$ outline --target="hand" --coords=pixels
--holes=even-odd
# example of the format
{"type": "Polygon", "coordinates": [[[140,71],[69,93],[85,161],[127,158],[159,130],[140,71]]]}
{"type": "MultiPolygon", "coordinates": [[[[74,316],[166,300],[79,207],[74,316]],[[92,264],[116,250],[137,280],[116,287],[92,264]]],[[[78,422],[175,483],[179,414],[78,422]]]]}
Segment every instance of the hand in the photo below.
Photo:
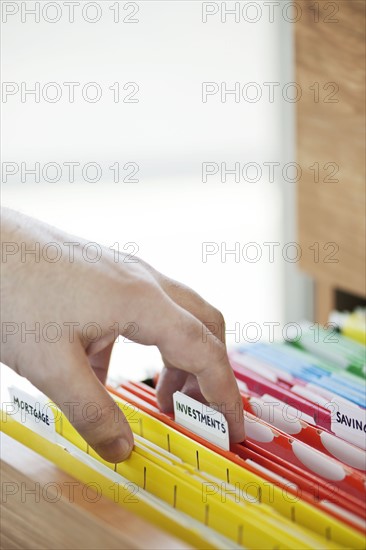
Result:
{"type": "Polygon", "coordinates": [[[2,267],[1,288],[2,316],[2,361],[29,380],[57,404],[88,443],[107,461],[118,462],[127,458],[132,450],[133,436],[127,420],[104,388],[113,344],[119,334],[145,345],[156,345],[161,352],[165,365],[158,384],[157,393],[159,404],[164,411],[172,410],[172,392],[181,390],[218,408],[227,415],[231,441],[240,441],[244,439],[242,404],[238,388],[228,360],[224,340],[224,322],[221,314],[190,289],[166,277],[141,260],[136,263],[128,263],[122,254],[116,259],[112,250],[101,247],[101,258],[93,264],[85,256],[86,241],[73,237],[43,223],[7,209],[2,210],[2,267]],[[92,402],[98,404],[99,416],[91,423],[82,413],[85,405],[92,402]],[[70,401],[80,403],[80,407],[74,407],[72,417],[67,405],[70,401]],[[25,331],[37,328],[35,335],[25,331]],[[131,327],[138,327],[131,335],[131,327]],[[25,253],[33,249],[35,254],[25,253]]]}

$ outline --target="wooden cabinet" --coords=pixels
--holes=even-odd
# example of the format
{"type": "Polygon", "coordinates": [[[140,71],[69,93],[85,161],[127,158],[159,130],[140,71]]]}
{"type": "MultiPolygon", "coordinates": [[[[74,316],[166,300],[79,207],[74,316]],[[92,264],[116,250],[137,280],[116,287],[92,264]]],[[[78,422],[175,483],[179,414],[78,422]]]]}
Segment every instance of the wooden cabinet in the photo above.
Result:
{"type": "Polygon", "coordinates": [[[316,321],[326,322],[330,310],[336,305],[337,290],[358,296],[362,300],[365,296],[365,1],[361,0],[348,0],[332,2],[296,2],[301,8],[301,16],[296,23],[296,81],[302,94],[297,104],[297,157],[303,173],[298,184],[298,235],[302,250],[301,268],[314,277],[316,285],[316,321]]]}

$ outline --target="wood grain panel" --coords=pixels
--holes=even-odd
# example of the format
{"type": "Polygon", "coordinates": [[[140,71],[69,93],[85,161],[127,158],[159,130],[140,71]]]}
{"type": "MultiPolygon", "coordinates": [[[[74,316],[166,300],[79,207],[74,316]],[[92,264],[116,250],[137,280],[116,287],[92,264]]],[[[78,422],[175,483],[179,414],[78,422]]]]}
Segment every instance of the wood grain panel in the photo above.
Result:
{"type": "Polygon", "coordinates": [[[91,549],[95,550],[114,549],[158,549],[171,550],[186,549],[190,547],[165,533],[95,492],[92,487],[88,487],[86,499],[84,485],[61,470],[49,461],[1,432],[1,523],[0,546],[1,550],[26,549],[61,549],[68,550],[91,549]]]}
{"type": "Polygon", "coordinates": [[[302,176],[298,186],[299,241],[303,252],[300,264],[302,268],[317,279],[329,285],[361,296],[365,295],[365,93],[365,0],[348,0],[333,2],[296,2],[302,8],[302,16],[296,24],[296,66],[297,82],[301,86],[302,96],[297,105],[297,141],[298,161],[302,168],[302,176]],[[319,163],[319,182],[314,181],[314,163],[319,163]],[[319,89],[319,97],[314,96],[319,89]],[[327,247],[327,243],[336,243],[327,247]],[[329,179],[337,179],[333,183],[329,179]]]}

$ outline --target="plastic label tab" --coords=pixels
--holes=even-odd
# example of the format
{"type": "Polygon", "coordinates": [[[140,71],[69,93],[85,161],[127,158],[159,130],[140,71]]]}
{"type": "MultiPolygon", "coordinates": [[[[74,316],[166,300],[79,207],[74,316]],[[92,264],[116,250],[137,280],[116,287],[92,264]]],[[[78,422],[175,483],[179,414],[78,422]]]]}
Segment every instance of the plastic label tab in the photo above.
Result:
{"type": "Polygon", "coordinates": [[[331,421],[331,429],[337,436],[351,442],[362,449],[366,449],[366,410],[353,405],[349,405],[344,401],[338,397],[337,398],[333,398],[331,403],[335,405],[337,409],[332,412],[331,421]]]}
{"type": "Polygon", "coordinates": [[[177,423],[210,442],[226,450],[229,450],[229,433],[228,424],[223,414],[216,410],[180,392],[175,392],[173,395],[175,420],[177,423]]]}
{"type": "Polygon", "coordinates": [[[32,430],[37,432],[51,440],[55,440],[56,433],[55,426],[55,417],[48,398],[40,392],[32,394],[14,386],[9,386],[8,390],[11,401],[5,404],[7,413],[16,420],[32,430]]]}

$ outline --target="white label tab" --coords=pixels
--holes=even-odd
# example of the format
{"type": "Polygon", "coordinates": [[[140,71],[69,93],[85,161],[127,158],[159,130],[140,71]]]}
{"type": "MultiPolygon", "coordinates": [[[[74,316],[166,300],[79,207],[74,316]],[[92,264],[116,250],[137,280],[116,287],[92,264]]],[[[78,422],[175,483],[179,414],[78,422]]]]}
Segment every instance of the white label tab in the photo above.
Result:
{"type": "Polygon", "coordinates": [[[327,407],[331,409],[331,430],[339,437],[354,444],[362,449],[366,449],[366,410],[353,404],[349,404],[343,399],[338,397],[334,397],[331,402],[332,407],[327,407]]]}
{"type": "Polygon", "coordinates": [[[23,424],[30,429],[54,441],[56,436],[55,417],[52,409],[50,406],[50,400],[43,394],[37,390],[32,394],[14,386],[9,386],[8,390],[9,392],[10,401],[3,404],[3,408],[8,415],[18,422],[23,424]]]}
{"type": "Polygon", "coordinates": [[[222,413],[178,391],[173,394],[175,420],[177,423],[210,442],[226,450],[229,450],[229,431],[227,421],[222,413]]]}

